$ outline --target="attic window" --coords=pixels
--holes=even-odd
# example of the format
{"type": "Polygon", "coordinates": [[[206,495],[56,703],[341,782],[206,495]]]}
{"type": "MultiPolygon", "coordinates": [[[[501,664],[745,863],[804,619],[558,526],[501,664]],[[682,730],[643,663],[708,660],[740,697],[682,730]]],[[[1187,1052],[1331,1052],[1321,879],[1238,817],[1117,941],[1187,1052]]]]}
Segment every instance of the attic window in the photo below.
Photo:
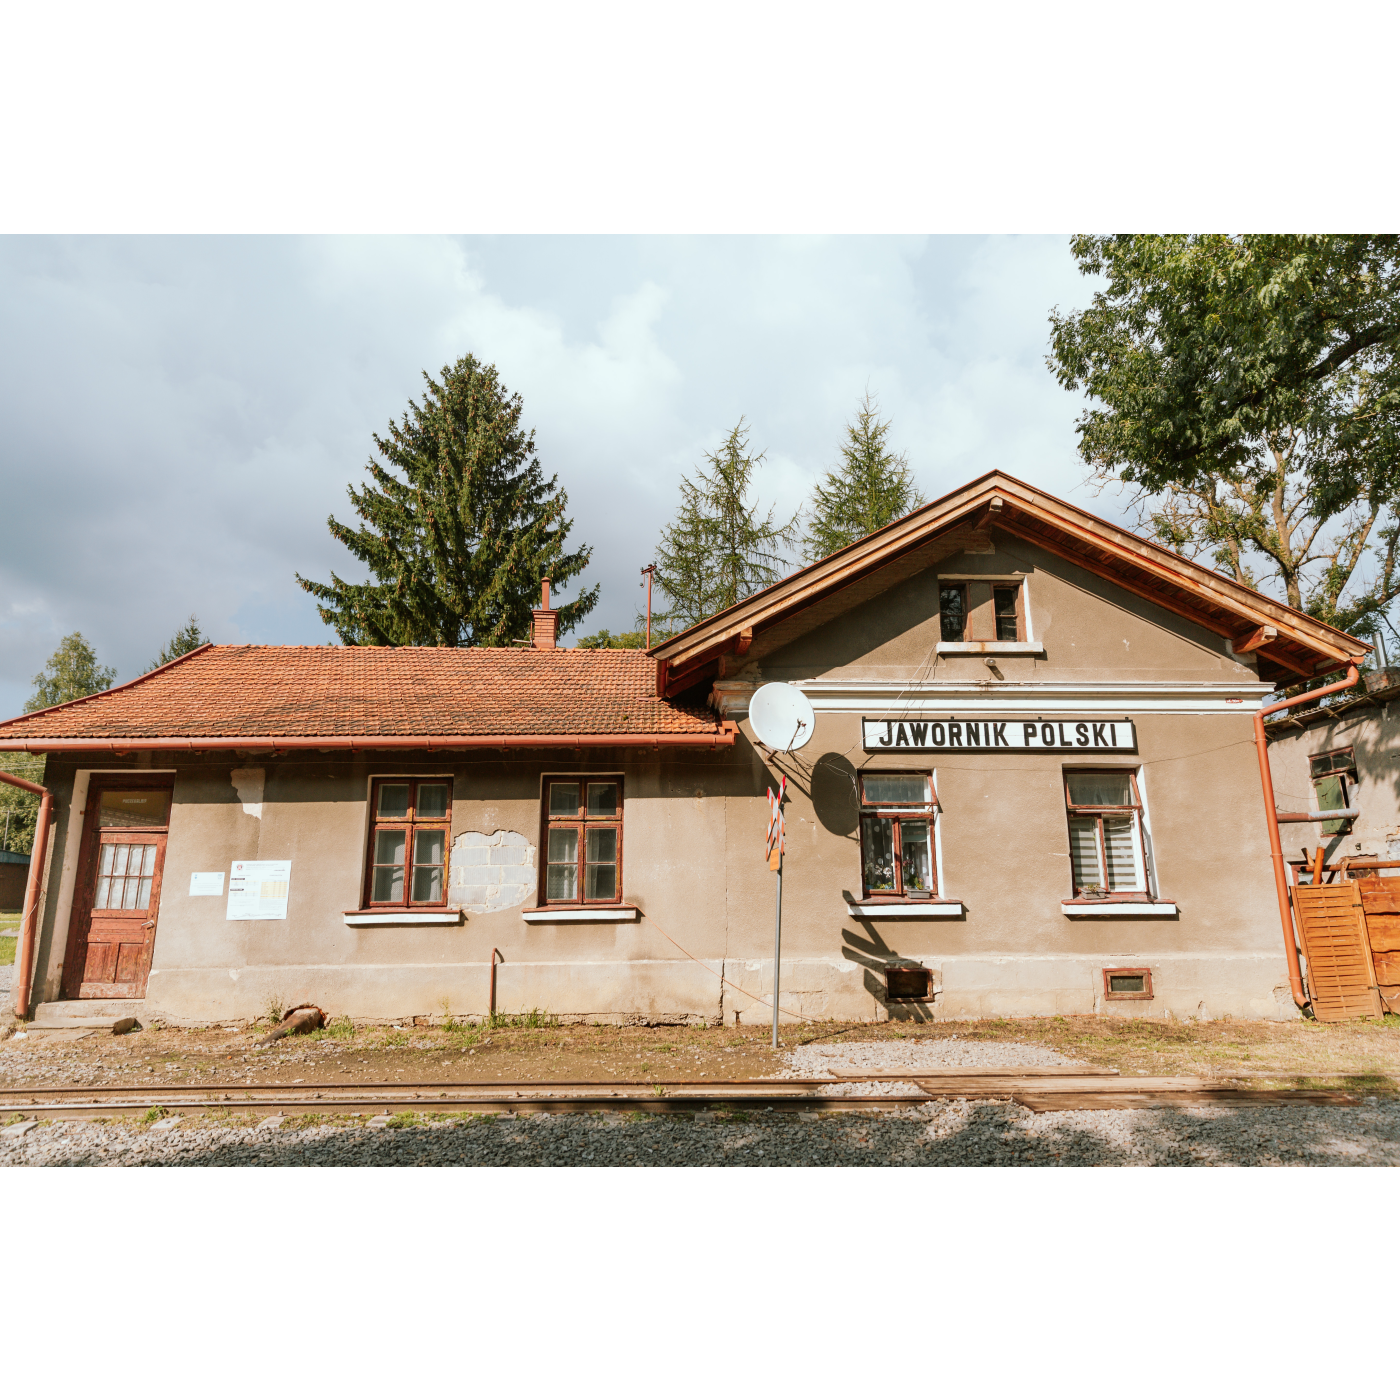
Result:
{"type": "Polygon", "coordinates": [[[1151,972],[1148,967],[1134,968],[1103,968],[1104,993],[1106,1000],[1145,1000],[1153,998],[1151,972]]]}
{"type": "Polygon", "coordinates": [[[944,584],[940,590],[941,639],[946,642],[960,642],[965,640],[967,611],[967,601],[966,586],[958,584],[944,584]]]}
{"type": "Polygon", "coordinates": [[[1351,746],[1314,756],[1310,760],[1310,775],[1313,779],[1340,772],[1355,774],[1356,770],[1354,755],[1354,748],[1351,746]]]}

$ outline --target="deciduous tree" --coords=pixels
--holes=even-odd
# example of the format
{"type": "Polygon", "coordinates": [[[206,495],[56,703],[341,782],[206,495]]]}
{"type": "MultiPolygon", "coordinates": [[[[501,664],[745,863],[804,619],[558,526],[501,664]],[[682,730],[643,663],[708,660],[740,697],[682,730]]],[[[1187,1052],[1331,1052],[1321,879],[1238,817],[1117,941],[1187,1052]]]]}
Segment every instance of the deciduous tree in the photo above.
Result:
{"type": "Polygon", "coordinates": [[[25,706],[25,712],[29,713],[109,689],[116,675],[115,669],[100,666],[93,648],[81,633],[76,632],[63,638],[41,672],[33,678],[34,691],[25,706]]]}
{"type": "Polygon", "coordinates": [[[1103,280],[1087,311],[1052,315],[1052,368],[1066,388],[1085,390],[1092,402],[1078,420],[1079,452],[1099,479],[1130,482],[1146,526],[1179,551],[1206,554],[1244,583],[1274,589],[1291,604],[1333,624],[1362,634],[1380,625],[1399,590],[1396,510],[1400,484],[1400,243],[1396,236],[1185,235],[1078,237],[1071,244],[1082,272],[1103,280]]]}

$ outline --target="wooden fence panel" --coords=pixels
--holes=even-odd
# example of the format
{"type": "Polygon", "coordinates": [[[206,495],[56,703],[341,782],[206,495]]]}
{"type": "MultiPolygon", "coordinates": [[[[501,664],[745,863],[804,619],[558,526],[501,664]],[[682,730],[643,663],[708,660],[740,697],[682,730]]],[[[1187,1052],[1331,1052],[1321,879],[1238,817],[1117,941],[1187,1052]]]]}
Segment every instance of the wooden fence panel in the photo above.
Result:
{"type": "Polygon", "coordinates": [[[1377,877],[1367,877],[1356,881],[1361,893],[1367,935],[1379,994],[1387,1012],[1400,1013],[1400,880],[1377,877]]]}
{"type": "Polygon", "coordinates": [[[1307,964],[1307,978],[1313,1013],[1319,1021],[1330,1022],[1384,1014],[1364,922],[1361,891],[1355,882],[1346,881],[1332,885],[1297,886],[1292,890],[1307,964]]]}

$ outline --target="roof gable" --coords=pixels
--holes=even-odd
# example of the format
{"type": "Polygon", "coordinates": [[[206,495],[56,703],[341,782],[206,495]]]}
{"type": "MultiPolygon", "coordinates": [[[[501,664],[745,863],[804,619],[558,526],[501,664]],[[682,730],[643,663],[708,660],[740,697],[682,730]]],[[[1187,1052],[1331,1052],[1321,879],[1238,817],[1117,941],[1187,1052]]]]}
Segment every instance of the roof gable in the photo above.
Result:
{"type": "Polygon", "coordinates": [[[989,551],[991,527],[1025,539],[1231,641],[1236,651],[1256,653],[1262,680],[1291,681],[1326,671],[1369,650],[1367,644],[1158,545],[995,470],[651,649],[657,661],[657,694],[672,695],[775,650],[831,618],[957,553],[989,551]]]}

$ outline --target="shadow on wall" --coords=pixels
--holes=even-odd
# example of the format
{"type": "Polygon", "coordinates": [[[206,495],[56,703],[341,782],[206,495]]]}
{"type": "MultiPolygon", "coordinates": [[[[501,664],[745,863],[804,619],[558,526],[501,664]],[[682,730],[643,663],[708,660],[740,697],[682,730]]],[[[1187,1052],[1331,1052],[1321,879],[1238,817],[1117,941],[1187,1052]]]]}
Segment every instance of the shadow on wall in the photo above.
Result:
{"type": "MultiPolygon", "coordinates": [[[[873,999],[885,1006],[890,1020],[917,1023],[934,1022],[933,1002],[890,1000],[887,994],[885,971],[889,966],[910,965],[924,966],[918,959],[903,956],[886,942],[869,920],[860,919],[861,933],[842,928],[842,958],[862,966],[864,986],[873,999]]],[[[852,902],[852,896],[843,890],[843,897],[852,902]]]]}

